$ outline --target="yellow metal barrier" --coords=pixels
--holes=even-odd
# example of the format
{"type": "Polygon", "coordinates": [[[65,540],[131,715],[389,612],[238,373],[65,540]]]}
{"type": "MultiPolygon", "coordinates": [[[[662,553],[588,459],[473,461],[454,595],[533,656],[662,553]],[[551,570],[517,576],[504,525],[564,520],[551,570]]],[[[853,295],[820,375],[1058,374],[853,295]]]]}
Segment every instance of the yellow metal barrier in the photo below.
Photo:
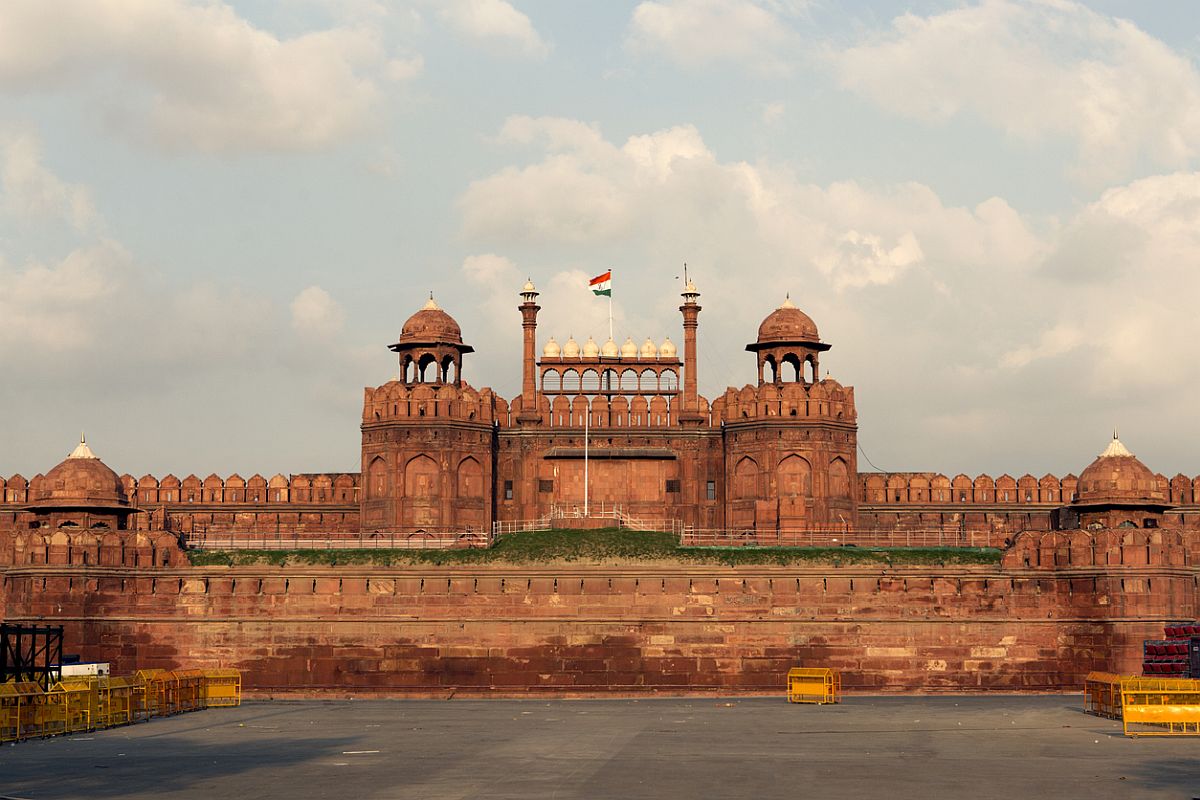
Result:
{"type": "Polygon", "coordinates": [[[1200,735],[1200,680],[1160,678],[1128,678],[1121,682],[1123,730],[1127,736],[1145,736],[1200,735]]]}
{"type": "Polygon", "coordinates": [[[93,725],[92,709],[95,703],[96,692],[94,686],[90,682],[80,681],[59,681],[47,692],[43,710],[43,735],[51,735],[90,730],[93,725]]]}
{"type": "Polygon", "coordinates": [[[239,706],[241,701],[241,672],[235,669],[218,669],[204,671],[204,691],[206,707],[228,707],[239,706]]]}
{"type": "Polygon", "coordinates": [[[66,678],[54,684],[48,693],[34,682],[0,684],[0,742],[16,741],[32,737],[54,735],[114,726],[152,717],[202,709],[210,706],[237,706],[241,700],[241,675],[237,670],[144,670],[131,677],[79,676],[66,678]]]}
{"type": "MultiPolygon", "coordinates": [[[[32,721],[32,715],[36,711],[26,711],[32,706],[32,699],[29,693],[21,688],[26,684],[8,683],[0,684],[0,742],[13,741],[23,738],[26,732],[26,723],[32,721]]],[[[41,687],[37,687],[39,694],[41,687]]]]}
{"type": "Polygon", "coordinates": [[[173,699],[175,682],[173,673],[158,669],[151,670],[140,670],[135,674],[144,684],[142,713],[144,718],[170,715],[174,713],[173,699]]]}
{"type": "Polygon", "coordinates": [[[135,678],[125,677],[101,677],[98,683],[99,707],[98,727],[110,727],[134,722],[139,696],[144,696],[144,685],[135,678]]]}
{"type": "Polygon", "coordinates": [[[794,703],[809,703],[824,704],[840,702],[841,683],[840,672],[826,668],[797,668],[789,669],[787,678],[788,701],[794,703]]]}
{"type": "Polygon", "coordinates": [[[0,741],[12,741],[44,735],[46,715],[46,695],[36,682],[8,682],[0,686],[0,741]]]}
{"type": "Polygon", "coordinates": [[[1112,719],[1121,719],[1121,683],[1124,677],[1118,674],[1101,672],[1090,672],[1085,679],[1084,702],[1085,712],[1112,719]]]}
{"type": "Polygon", "coordinates": [[[204,673],[200,670],[177,670],[173,672],[174,680],[171,690],[173,691],[172,704],[176,713],[180,713],[199,710],[204,708],[204,673]]]}

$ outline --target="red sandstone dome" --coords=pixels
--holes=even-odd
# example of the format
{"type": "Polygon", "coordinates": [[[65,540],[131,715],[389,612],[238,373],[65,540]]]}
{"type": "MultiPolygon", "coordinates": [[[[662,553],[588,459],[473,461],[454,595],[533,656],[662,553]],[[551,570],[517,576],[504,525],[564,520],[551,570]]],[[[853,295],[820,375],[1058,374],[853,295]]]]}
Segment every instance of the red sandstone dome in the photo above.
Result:
{"type": "Polygon", "coordinates": [[[809,316],[792,304],[789,298],[777,309],[767,316],[759,326],[757,344],[776,343],[816,343],[820,342],[817,326],[809,316]]]}
{"type": "Polygon", "coordinates": [[[119,476],[92,452],[82,437],[80,443],[67,458],[48,472],[43,478],[31,505],[38,508],[128,508],[128,502],[122,482],[119,476]]]}
{"type": "Polygon", "coordinates": [[[398,343],[435,343],[462,344],[461,328],[453,318],[438,306],[431,296],[427,303],[404,323],[398,343]]]}
{"type": "Polygon", "coordinates": [[[1130,452],[1115,435],[1108,446],[1079,476],[1074,506],[1140,507],[1169,506],[1155,474],[1130,452]]]}

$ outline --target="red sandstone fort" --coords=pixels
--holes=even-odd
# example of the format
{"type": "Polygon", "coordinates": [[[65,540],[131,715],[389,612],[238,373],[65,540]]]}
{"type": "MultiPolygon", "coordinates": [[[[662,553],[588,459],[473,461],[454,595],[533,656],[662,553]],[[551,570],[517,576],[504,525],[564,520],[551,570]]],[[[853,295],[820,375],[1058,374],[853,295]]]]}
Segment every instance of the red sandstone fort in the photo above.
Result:
{"type": "Polygon", "coordinates": [[[787,300],[763,320],[751,344],[758,382],[708,400],[697,393],[698,292],[689,282],[682,295],[682,361],[672,341],[546,342],[538,353],[537,290],[527,282],[519,306],[524,334],[522,393],[510,401],[462,380],[464,356],[472,352],[455,320],[431,300],[404,323],[396,344],[399,379],[364,391],[361,472],[262,476],[118,476],[83,443],[44,476],[0,478],[0,611],[12,620],[61,620],[87,657],[151,666],[204,662],[245,669],[250,690],[529,691],[761,690],[779,687],[788,665],[818,661],[845,669],[850,687],[881,689],[1063,688],[1091,669],[1134,670],[1141,642],[1170,620],[1195,618],[1200,544],[1200,478],[1157,476],[1115,439],[1078,477],[858,473],[854,390],[820,374],[819,359],[828,348],[811,318],[787,300]],[[190,567],[183,548],[249,541],[268,546],[355,542],[366,546],[463,547],[486,545],[499,533],[533,527],[613,524],[615,518],[632,527],[675,531],[686,545],[929,544],[1002,548],[1000,566],[608,567],[190,567]]]}

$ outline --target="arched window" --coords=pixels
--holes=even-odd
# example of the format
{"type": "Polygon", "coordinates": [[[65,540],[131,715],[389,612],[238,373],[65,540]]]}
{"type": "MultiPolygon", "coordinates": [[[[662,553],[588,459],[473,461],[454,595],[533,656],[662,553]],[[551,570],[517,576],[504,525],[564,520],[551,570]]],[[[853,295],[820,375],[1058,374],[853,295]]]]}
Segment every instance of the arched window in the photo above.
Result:
{"type": "Polygon", "coordinates": [[[780,496],[791,497],[807,497],[812,496],[812,480],[811,467],[808,461],[799,455],[790,455],[780,462],[778,474],[780,496]]]}
{"type": "Polygon", "coordinates": [[[758,481],[759,469],[757,464],[751,457],[745,457],[736,464],[734,475],[734,498],[739,499],[755,499],[758,495],[758,481]]]}

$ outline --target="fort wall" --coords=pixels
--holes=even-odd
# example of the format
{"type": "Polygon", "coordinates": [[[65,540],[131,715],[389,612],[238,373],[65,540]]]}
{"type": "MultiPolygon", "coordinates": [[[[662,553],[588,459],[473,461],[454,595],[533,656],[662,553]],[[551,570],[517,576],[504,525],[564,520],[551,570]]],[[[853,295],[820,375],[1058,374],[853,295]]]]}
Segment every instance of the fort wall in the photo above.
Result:
{"type": "Polygon", "coordinates": [[[1159,637],[1164,623],[1197,618],[1197,538],[1176,531],[1131,531],[1022,534],[998,566],[927,567],[487,566],[465,567],[187,567],[171,552],[149,561],[131,554],[122,565],[100,551],[100,564],[61,563],[64,551],[47,544],[46,562],[18,564],[4,569],[0,602],[9,620],[63,623],[69,648],[87,659],[109,660],[117,670],[183,665],[238,667],[251,692],[523,693],[672,692],[704,690],[778,693],[788,666],[824,664],[843,670],[848,689],[878,691],[1058,690],[1077,686],[1088,670],[1138,671],[1143,639],[1159,637]]]}

